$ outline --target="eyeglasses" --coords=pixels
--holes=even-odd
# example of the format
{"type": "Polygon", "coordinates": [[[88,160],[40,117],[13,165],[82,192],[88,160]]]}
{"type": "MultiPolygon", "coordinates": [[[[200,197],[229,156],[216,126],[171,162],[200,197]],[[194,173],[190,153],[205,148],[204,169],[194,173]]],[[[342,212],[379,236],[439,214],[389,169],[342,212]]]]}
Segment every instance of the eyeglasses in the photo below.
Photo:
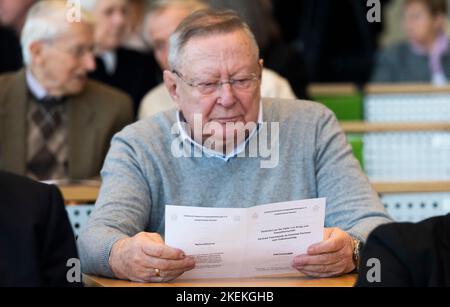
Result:
{"type": "Polygon", "coordinates": [[[203,95],[211,95],[217,92],[224,84],[228,84],[236,91],[240,91],[253,90],[256,86],[257,82],[262,78],[258,75],[253,73],[249,75],[238,77],[234,79],[231,79],[227,81],[220,81],[190,82],[185,80],[181,73],[175,70],[171,71],[180,78],[183,82],[192,87],[197,89],[198,92],[203,95]]]}
{"type": "Polygon", "coordinates": [[[78,59],[84,58],[83,57],[87,54],[92,55],[93,57],[94,51],[94,47],[92,46],[86,46],[78,45],[67,48],[60,48],[53,44],[49,43],[47,45],[59,51],[70,55],[78,59]]]}

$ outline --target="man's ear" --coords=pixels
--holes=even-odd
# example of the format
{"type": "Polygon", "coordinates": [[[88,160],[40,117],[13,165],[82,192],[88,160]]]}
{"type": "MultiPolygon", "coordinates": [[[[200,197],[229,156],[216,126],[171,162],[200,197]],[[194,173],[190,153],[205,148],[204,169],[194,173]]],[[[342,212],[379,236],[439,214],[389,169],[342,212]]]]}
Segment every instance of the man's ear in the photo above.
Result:
{"type": "Polygon", "coordinates": [[[260,67],[263,68],[264,66],[264,60],[263,59],[259,59],[258,64],[259,62],[260,67]]]}
{"type": "Polygon", "coordinates": [[[264,60],[263,59],[259,59],[258,63],[262,73],[263,70],[264,68],[264,60]]]}
{"type": "Polygon", "coordinates": [[[33,62],[37,64],[41,64],[45,57],[43,53],[44,49],[44,45],[42,42],[36,41],[34,42],[32,42],[29,46],[29,53],[33,62]]]}
{"type": "Polygon", "coordinates": [[[178,108],[180,103],[179,100],[178,88],[177,84],[176,75],[173,73],[167,70],[166,69],[163,73],[163,77],[165,86],[169,93],[173,101],[177,104],[178,108]]]}

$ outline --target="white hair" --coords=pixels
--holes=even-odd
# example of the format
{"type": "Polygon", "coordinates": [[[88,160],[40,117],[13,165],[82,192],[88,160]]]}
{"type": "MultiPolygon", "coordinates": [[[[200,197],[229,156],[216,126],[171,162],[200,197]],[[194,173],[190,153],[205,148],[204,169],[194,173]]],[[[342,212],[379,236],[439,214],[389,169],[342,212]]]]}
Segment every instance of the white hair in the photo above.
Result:
{"type": "MultiPolygon", "coordinates": [[[[25,65],[30,64],[31,60],[30,47],[34,42],[41,41],[50,41],[55,39],[66,31],[68,30],[69,21],[68,16],[70,6],[67,5],[66,1],[56,0],[42,0],[33,5],[29,10],[21,35],[22,52],[25,65]]],[[[93,18],[83,10],[81,10],[81,22],[89,24],[93,24],[93,18]]]]}
{"type": "Polygon", "coordinates": [[[174,32],[170,37],[169,46],[169,51],[168,60],[170,69],[179,69],[182,63],[184,48],[188,41],[194,38],[211,36],[219,34],[225,34],[240,30],[246,34],[250,41],[254,53],[257,61],[259,59],[260,53],[259,47],[254,35],[247,24],[232,10],[201,10],[195,12],[184,19],[174,32]]]}

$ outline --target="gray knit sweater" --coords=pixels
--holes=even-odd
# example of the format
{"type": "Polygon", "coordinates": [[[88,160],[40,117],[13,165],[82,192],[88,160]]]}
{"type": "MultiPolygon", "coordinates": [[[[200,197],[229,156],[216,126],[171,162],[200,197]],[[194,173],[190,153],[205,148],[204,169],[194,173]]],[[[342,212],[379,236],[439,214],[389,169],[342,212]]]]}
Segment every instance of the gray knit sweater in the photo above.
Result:
{"type": "Polygon", "coordinates": [[[190,158],[176,158],[171,153],[171,147],[176,136],[170,133],[176,119],[175,109],[168,111],[129,126],[115,136],[101,173],[103,182],[98,200],[89,221],[78,239],[79,249],[83,272],[113,277],[108,262],[111,246],[120,239],[137,234],[142,231],[164,233],[164,215],[165,205],[220,207],[248,207],[263,204],[321,197],[327,198],[325,227],[338,227],[363,241],[376,226],[391,221],[356,160],[341,128],[332,112],[317,103],[270,99],[263,99],[263,122],[279,122],[279,162],[276,168],[261,168],[262,157],[244,158],[236,157],[227,161],[214,157],[190,158]]]}

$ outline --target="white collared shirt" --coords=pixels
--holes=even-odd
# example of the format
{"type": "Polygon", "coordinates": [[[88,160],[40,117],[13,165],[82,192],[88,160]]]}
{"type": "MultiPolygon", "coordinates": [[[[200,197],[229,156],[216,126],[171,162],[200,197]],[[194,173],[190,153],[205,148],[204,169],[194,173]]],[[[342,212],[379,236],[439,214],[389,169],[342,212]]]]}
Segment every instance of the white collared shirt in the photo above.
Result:
{"type": "Polygon", "coordinates": [[[99,56],[103,62],[106,70],[107,74],[111,75],[115,73],[117,66],[117,55],[115,51],[107,51],[99,56]]]}
{"type": "Polygon", "coordinates": [[[177,112],[177,122],[180,133],[182,140],[188,142],[209,156],[218,158],[227,161],[243,152],[249,142],[257,133],[260,127],[263,122],[263,108],[262,101],[260,101],[260,106],[257,124],[257,127],[250,133],[249,137],[247,137],[245,141],[238,145],[233,151],[226,155],[222,153],[208,148],[198,143],[190,137],[190,136],[185,130],[181,122],[181,112],[179,109],[177,112]]]}
{"type": "Polygon", "coordinates": [[[39,100],[42,99],[48,95],[48,93],[34,76],[30,69],[26,69],[26,79],[27,85],[29,89],[35,98],[39,100]]]}

